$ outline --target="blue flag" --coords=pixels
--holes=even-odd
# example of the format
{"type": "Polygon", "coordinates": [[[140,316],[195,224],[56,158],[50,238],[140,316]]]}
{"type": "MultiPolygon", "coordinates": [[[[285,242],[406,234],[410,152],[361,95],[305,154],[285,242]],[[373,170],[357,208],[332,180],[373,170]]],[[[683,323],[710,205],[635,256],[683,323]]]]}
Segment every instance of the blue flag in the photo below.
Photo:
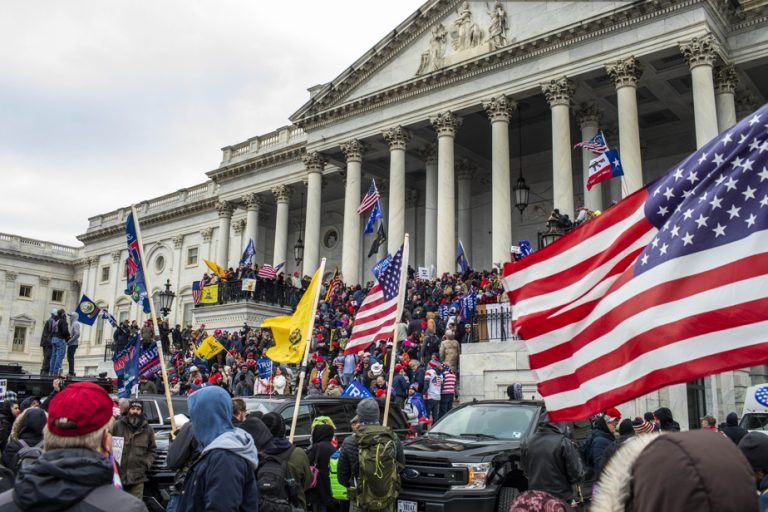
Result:
{"type": "Polygon", "coordinates": [[[374,232],[374,226],[377,220],[383,220],[383,215],[379,200],[374,205],[372,209],[368,220],[364,230],[364,234],[370,234],[374,232]]]}
{"type": "Polygon", "coordinates": [[[119,327],[117,322],[113,315],[106,309],[102,309],[101,312],[102,313],[102,317],[108,321],[112,326],[112,327],[116,329],[119,327]]]}
{"type": "Polygon", "coordinates": [[[240,265],[249,265],[252,261],[252,260],[255,255],[255,249],[253,240],[249,238],[249,241],[245,249],[240,262],[240,265]]]}
{"type": "Polygon", "coordinates": [[[469,264],[464,249],[463,244],[460,239],[457,246],[456,261],[460,268],[462,272],[467,272],[469,269],[469,264]]]}
{"type": "Polygon", "coordinates": [[[117,376],[118,394],[118,398],[129,398],[130,396],[132,387],[137,383],[139,370],[140,341],[138,335],[132,338],[126,348],[113,356],[113,367],[117,376]]]}
{"type": "Polygon", "coordinates": [[[83,295],[77,307],[78,319],[79,322],[87,325],[93,325],[98,317],[101,310],[98,306],[85,295],[83,295]]]}
{"type": "Polygon", "coordinates": [[[533,253],[534,251],[532,247],[530,242],[527,240],[521,240],[518,242],[520,251],[519,253],[521,258],[529,255],[533,253]]]}
{"type": "Polygon", "coordinates": [[[477,293],[473,288],[470,292],[463,296],[460,300],[460,304],[461,304],[459,312],[460,321],[465,322],[471,322],[474,315],[477,303],[477,293]]]}
{"type": "Polygon", "coordinates": [[[364,386],[357,380],[353,380],[347,387],[341,395],[347,397],[362,398],[368,398],[373,397],[372,393],[364,386]]]}
{"type": "Polygon", "coordinates": [[[157,344],[151,344],[149,347],[141,352],[139,358],[139,375],[142,376],[151,377],[161,370],[161,366],[157,344]]]}
{"type": "Polygon", "coordinates": [[[388,255],[373,266],[371,270],[375,277],[378,279],[380,273],[384,271],[389,265],[393,259],[392,255],[388,255]]]}
{"type": "Polygon", "coordinates": [[[272,374],[272,368],[273,364],[272,360],[266,357],[261,357],[256,362],[260,379],[269,379],[272,374]]]}
{"type": "Polygon", "coordinates": [[[150,307],[146,285],[143,272],[143,267],[140,254],[136,230],[133,218],[133,213],[130,213],[126,221],[126,235],[128,251],[128,257],[126,261],[127,271],[127,286],[125,294],[130,296],[134,302],[141,305],[144,313],[146,314],[150,313],[150,307]]]}

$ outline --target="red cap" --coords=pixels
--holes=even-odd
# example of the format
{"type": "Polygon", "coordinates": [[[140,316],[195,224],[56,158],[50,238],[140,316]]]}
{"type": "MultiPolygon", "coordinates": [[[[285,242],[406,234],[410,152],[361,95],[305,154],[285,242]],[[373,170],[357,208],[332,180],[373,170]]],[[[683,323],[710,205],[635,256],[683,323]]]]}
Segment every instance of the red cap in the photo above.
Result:
{"type": "Polygon", "coordinates": [[[312,384],[319,384],[320,382],[319,377],[318,379],[317,377],[312,379],[312,384]]]}
{"type": "Polygon", "coordinates": [[[402,365],[398,364],[396,364],[394,369],[396,373],[402,371],[403,367],[402,365]]]}
{"type": "Polygon", "coordinates": [[[336,385],[340,384],[338,380],[334,378],[329,380],[329,384],[336,385]]]}
{"type": "Polygon", "coordinates": [[[214,331],[214,335],[218,335],[222,333],[221,329],[217,329],[214,331]]]}
{"type": "Polygon", "coordinates": [[[105,390],[92,382],[76,382],[68,386],[51,400],[48,412],[48,430],[55,435],[63,437],[73,437],[85,435],[94,432],[100,428],[104,427],[112,416],[113,401],[105,390]]]}
{"type": "Polygon", "coordinates": [[[607,421],[617,421],[621,419],[621,414],[619,410],[613,407],[608,409],[605,412],[605,416],[609,417],[605,420],[607,421]]]}

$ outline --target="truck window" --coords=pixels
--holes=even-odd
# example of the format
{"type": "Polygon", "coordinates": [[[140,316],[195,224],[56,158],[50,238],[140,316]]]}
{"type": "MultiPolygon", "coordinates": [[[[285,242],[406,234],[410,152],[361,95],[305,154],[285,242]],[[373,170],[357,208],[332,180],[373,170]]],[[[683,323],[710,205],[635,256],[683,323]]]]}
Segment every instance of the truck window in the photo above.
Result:
{"type": "MultiPolygon", "coordinates": [[[[299,411],[296,430],[294,436],[309,435],[310,433],[312,419],[311,406],[303,404],[299,406],[299,411]]],[[[286,437],[289,433],[292,420],[294,408],[294,404],[291,403],[281,411],[281,415],[285,421],[286,425],[286,437]]]]}
{"type": "Polygon", "coordinates": [[[536,411],[535,407],[491,404],[485,405],[469,406],[456,409],[438,421],[431,431],[458,437],[464,434],[478,434],[490,436],[501,439],[522,439],[529,429],[536,411]]]}
{"type": "Polygon", "coordinates": [[[346,408],[344,404],[336,402],[324,403],[319,401],[314,404],[316,416],[329,416],[333,421],[336,426],[336,431],[341,432],[351,432],[350,420],[352,416],[349,416],[346,408]]]}

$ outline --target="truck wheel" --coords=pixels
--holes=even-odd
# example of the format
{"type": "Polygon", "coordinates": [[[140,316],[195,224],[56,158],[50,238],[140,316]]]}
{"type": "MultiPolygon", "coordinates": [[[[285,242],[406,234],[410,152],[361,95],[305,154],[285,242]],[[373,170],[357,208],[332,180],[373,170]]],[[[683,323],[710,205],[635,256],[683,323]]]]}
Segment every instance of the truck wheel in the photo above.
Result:
{"type": "Polygon", "coordinates": [[[501,490],[498,496],[497,505],[497,512],[509,512],[511,507],[512,503],[519,494],[519,490],[515,488],[505,487],[500,489],[501,490]]]}

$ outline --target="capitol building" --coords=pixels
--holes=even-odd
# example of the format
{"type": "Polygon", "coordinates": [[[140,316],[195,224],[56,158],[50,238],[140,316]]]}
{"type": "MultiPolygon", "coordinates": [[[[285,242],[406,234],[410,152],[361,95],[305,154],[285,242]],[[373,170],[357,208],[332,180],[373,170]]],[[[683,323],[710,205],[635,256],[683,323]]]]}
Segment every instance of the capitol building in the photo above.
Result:
{"type": "MultiPolygon", "coordinates": [[[[456,242],[461,241],[473,268],[489,269],[510,259],[510,246],[527,239],[535,246],[553,207],[573,218],[581,206],[599,211],[664,173],[672,166],[768,99],[768,0],[500,1],[429,0],[331,82],[310,86],[307,101],[288,114],[291,124],[221,148],[221,162],[216,169],[200,169],[200,184],[137,203],[148,269],[155,294],[169,281],[177,296],[169,315],[171,324],[200,322],[233,327],[246,320],[253,325],[266,313],[231,304],[194,309],[191,286],[205,272],[204,258],[226,267],[236,266],[249,239],[255,241],[256,263],[285,264],[286,273],[312,274],[325,256],[329,273],[337,267],[348,284],[368,281],[377,256],[367,257],[373,236],[362,234],[367,216],[355,213],[373,178],[381,193],[388,239],[378,256],[399,247],[406,232],[411,236],[410,266],[432,268],[439,274],[455,271],[456,242]],[[592,155],[573,146],[600,131],[620,151],[625,176],[585,190],[586,170],[592,155]],[[293,256],[299,239],[304,247],[301,262],[293,256]]],[[[145,318],[124,293],[126,251],[124,224],[131,205],[92,216],[77,248],[24,238],[21,234],[0,234],[0,358],[38,372],[42,356],[38,339],[52,306],[73,311],[82,293],[110,310],[118,320],[145,318]]],[[[687,386],[673,386],[648,397],[638,410],[667,404],[679,415],[707,412],[723,418],[743,401],[744,387],[767,379],[763,367],[718,375],[687,386]]],[[[497,398],[510,382],[523,381],[527,390],[535,390],[521,342],[481,343],[462,354],[462,386],[468,396],[497,398]]],[[[77,356],[78,374],[95,373],[103,364],[112,329],[101,321],[84,329],[77,356]]]]}

